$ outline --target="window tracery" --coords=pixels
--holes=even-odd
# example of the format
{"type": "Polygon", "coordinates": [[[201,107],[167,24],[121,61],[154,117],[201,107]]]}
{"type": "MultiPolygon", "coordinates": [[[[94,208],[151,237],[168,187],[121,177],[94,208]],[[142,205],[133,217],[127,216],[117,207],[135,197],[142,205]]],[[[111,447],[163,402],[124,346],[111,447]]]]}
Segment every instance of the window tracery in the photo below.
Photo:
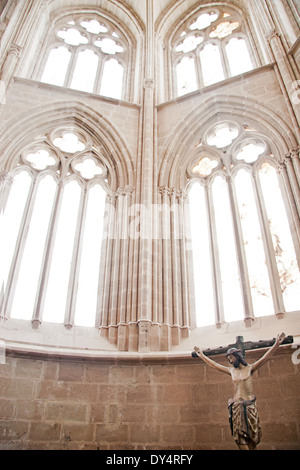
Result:
{"type": "Polygon", "coordinates": [[[68,325],[94,326],[96,321],[96,313],[99,301],[98,296],[99,269],[103,228],[104,209],[107,187],[107,171],[102,154],[96,152],[91,137],[76,129],[64,127],[56,129],[48,134],[37,138],[35,143],[28,146],[21,153],[18,165],[12,173],[13,179],[1,222],[2,226],[0,246],[2,260],[0,284],[0,305],[2,316],[32,321],[38,325],[43,321],[61,323],[68,325]]]}
{"type": "Polygon", "coordinates": [[[299,310],[299,299],[296,293],[300,287],[300,271],[297,259],[297,252],[286,210],[286,197],[281,184],[280,165],[274,156],[269,140],[252,127],[229,121],[223,121],[212,126],[204,133],[200,143],[195,150],[201,152],[200,158],[194,159],[189,174],[192,184],[189,195],[191,216],[194,276],[197,287],[195,294],[198,326],[248,319],[299,310]],[[212,253],[211,257],[203,256],[204,247],[212,253]],[[203,240],[203,247],[199,247],[199,240],[203,240]],[[206,272],[210,278],[205,280],[206,272]]]}
{"type": "Polygon", "coordinates": [[[204,86],[208,86],[235,75],[251,70],[254,66],[249,47],[245,25],[240,15],[224,6],[219,5],[215,8],[204,9],[195,13],[177,30],[172,41],[172,56],[175,69],[176,94],[180,96],[193,91],[204,86]]]}
{"type": "Polygon", "coordinates": [[[57,21],[50,36],[47,47],[42,56],[44,56],[38,78],[43,82],[59,86],[63,86],[91,93],[101,94],[112,98],[121,99],[125,96],[124,81],[128,69],[129,51],[129,43],[118,27],[107,19],[94,14],[77,14],[69,15],[57,21]]]}

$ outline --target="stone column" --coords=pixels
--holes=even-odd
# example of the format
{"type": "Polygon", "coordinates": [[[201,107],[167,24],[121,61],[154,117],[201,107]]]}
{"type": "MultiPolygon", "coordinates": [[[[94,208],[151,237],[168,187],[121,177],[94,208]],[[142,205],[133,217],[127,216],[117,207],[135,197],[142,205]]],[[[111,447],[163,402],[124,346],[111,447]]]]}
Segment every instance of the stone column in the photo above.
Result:
{"type": "Polygon", "coordinates": [[[277,67],[278,75],[278,79],[283,95],[285,98],[288,109],[293,125],[295,132],[300,140],[300,133],[299,129],[300,121],[300,110],[298,94],[299,94],[299,80],[296,80],[293,70],[288,60],[288,57],[283,46],[280,35],[274,28],[266,35],[277,67]]]}
{"type": "Polygon", "coordinates": [[[101,335],[108,336],[109,327],[111,322],[109,311],[110,311],[110,289],[112,265],[112,261],[114,242],[115,218],[115,209],[116,199],[115,195],[107,194],[106,200],[103,236],[103,240],[101,260],[102,265],[100,271],[100,279],[102,279],[102,284],[100,288],[99,300],[100,310],[97,315],[97,322],[99,325],[101,331],[101,335]]]}
{"type": "Polygon", "coordinates": [[[12,44],[9,49],[7,55],[6,59],[4,63],[1,71],[0,82],[0,104],[6,104],[6,91],[15,69],[20,56],[21,47],[15,44],[12,44]]]}
{"type": "Polygon", "coordinates": [[[139,265],[139,295],[138,312],[139,334],[139,352],[150,352],[150,336],[152,316],[152,238],[151,217],[153,198],[153,168],[154,146],[154,62],[153,51],[154,35],[153,4],[152,0],[146,0],[147,16],[147,28],[145,58],[145,79],[144,83],[142,136],[141,169],[141,184],[140,203],[144,208],[149,217],[142,217],[141,222],[140,252],[139,265]]]}
{"type": "Polygon", "coordinates": [[[293,196],[294,203],[298,213],[299,217],[300,217],[300,190],[295,171],[295,156],[293,160],[291,155],[290,155],[286,157],[285,158],[283,162],[283,163],[286,169],[290,186],[293,196]]]}
{"type": "Polygon", "coordinates": [[[14,15],[11,21],[13,21],[15,26],[14,29],[15,33],[8,47],[5,52],[6,53],[6,57],[3,63],[0,73],[1,86],[0,93],[0,102],[4,103],[6,89],[15,73],[19,60],[21,52],[25,45],[29,35],[32,31],[39,18],[39,13],[40,7],[43,11],[49,0],[19,0],[19,3],[15,10],[14,15]]]}

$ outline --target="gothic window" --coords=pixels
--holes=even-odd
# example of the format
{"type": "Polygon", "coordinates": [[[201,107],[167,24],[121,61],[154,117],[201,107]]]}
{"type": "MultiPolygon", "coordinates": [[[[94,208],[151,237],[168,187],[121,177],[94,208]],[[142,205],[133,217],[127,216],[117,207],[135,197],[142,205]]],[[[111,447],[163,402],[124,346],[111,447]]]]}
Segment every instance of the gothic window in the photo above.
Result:
{"type": "Polygon", "coordinates": [[[195,289],[195,297],[197,324],[199,326],[258,317],[299,310],[300,269],[297,259],[298,246],[293,236],[293,229],[287,214],[287,199],[281,183],[280,167],[272,152],[270,143],[252,128],[234,122],[226,121],[213,126],[207,130],[197,150],[197,154],[189,170],[191,181],[189,196],[195,289]]]}
{"type": "Polygon", "coordinates": [[[172,42],[172,56],[175,73],[175,94],[180,96],[231,77],[253,69],[254,65],[250,51],[246,28],[243,20],[236,12],[219,5],[208,9],[203,9],[194,14],[179,27],[174,35],[172,42]]]}
{"type": "Polygon", "coordinates": [[[50,84],[98,94],[117,99],[123,99],[125,95],[124,82],[128,67],[128,41],[117,26],[107,19],[94,14],[79,14],[69,15],[57,21],[44,49],[42,62],[37,77],[41,81],[50,84]]]}
{"type": "Polygon", "coordinates": [[[0,247],[1,251],[0,306],[2,315],[16,319],[62,323],[68,325],[91,326],[95,325],[97,309],[99,305],[99,271],[107,181],[107,173],[103,155],[96,150],[90,137],[77,129],[57,128],[48,135],[41,136],[21,152],[18,165],[12,173],[12,180],[1,222],[0,247]]]}

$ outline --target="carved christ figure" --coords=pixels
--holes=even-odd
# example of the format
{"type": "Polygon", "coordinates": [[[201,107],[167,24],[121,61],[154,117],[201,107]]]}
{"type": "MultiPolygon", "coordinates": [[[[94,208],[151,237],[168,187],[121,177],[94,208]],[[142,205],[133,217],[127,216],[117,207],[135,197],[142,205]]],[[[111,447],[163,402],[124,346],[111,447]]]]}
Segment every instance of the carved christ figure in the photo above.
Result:
{"type": "Polygon", "coordinates": [[[247,364],[239,349],[233,348],[229,349],[226,354],[231,366],[229,367],[220,364],[206,356],[199,347],[195,347],[193,351],[209,365],[219,371],[231,375],[234,388],[234,396],[228,401],[229,419],[232,434],[240,450],[254,450],[259,443],[261,438],[261,432],[256,404],[256,398],[253,392],[252,377],[253,373],[266,363],[275,352],[285,338],[285,334],[283,333],[277,337],[273,346],[257,361],[253,364],[247,364]]]}

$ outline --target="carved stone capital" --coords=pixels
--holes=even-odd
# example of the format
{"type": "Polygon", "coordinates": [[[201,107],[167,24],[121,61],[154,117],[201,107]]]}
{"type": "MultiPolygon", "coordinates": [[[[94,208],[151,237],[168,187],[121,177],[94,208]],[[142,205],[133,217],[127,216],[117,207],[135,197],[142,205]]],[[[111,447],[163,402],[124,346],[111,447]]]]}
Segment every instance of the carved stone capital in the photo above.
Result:
{"type": "Polygon", "coordinates": [[[154,87],[154,79],[146,79],[144,82],[144,88],[147,89],[147,88],[149,89],[153,89],[154,87]]]}
{"type": "Polygon", "coordinates": [[[22,47],[16,44],[12,43],[9,48],[8,53],[8,55],[13,55],[17,58],[21,57],[20,56],[21,50],[22,52],[22,47]]]}
{"type": "Polygon", "coordinates": [[[270,30],[266,33],[266,39],[267,39],[269,43],[270,41],[271,43],[272,39],[276,38],[280,38],[280,33],[274,28],[270,30]]]}
{"type": "Polygon", "coordinates": [[[5,183],[8,184],[12,184],[13,179],[9,172],[4,171],[0,171],[0,189],[5,183]]]}
{"type": "Polygon", "coordinates": [[[292,160],[295,159],[299,159],[300,155],[300,147],[298,146],[299,147],[292,148],[290,152],[290,156],[292,160]]]}

